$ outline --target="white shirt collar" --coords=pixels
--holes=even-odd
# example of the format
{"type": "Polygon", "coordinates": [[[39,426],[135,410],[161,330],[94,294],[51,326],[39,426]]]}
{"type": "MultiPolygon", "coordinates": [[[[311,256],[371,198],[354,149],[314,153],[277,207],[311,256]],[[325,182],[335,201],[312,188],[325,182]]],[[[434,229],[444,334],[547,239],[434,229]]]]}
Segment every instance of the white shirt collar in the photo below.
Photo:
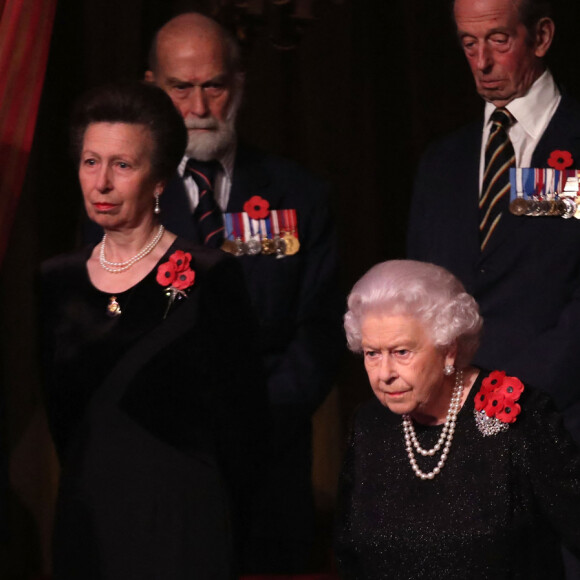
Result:
{"type": "MultiPolygon", "coordinates": [[[[534,140],[540,139],[559,102],[561,94],[550,71],[546,69],[542,75],[535,81],[526,94],[511,101],[506,107],[515,117],[520,128],[534,140]]],[[[486,102],[484,114],[484,126],[488,126],[491,115],[496,108],[492,102],[486,102]]]]}

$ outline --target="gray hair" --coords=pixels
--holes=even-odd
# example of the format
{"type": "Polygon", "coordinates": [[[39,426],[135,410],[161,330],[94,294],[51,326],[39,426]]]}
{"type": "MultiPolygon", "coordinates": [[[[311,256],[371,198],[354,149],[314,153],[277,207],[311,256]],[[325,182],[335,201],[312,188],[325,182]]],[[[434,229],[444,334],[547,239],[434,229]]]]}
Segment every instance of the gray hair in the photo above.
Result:
{"type": "Polygon", "coordinates": [[[459,280],[444,268],[432,264],[409,260],[392,260],[375,265],[355,284],[348,298],[348,309],[343,320],[349,348],[355,352],[361,352],[361,328],[364,318],[369,315],[408,315],[422,323],[436,347],[443,348],[456,344],[457,348],[456,363],[457,368],[463,368],[469,364],[478,347],[482,321],[477,303],[473,297],[467,293],[459,280]]]}

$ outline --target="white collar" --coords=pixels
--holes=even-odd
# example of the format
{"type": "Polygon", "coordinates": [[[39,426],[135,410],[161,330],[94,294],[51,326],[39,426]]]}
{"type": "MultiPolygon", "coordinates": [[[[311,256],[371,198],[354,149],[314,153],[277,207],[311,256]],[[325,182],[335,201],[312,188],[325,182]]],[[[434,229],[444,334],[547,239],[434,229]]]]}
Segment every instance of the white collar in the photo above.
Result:
{"type": "MultiPolygon", "coordinates": [[[[520,128],[533,139],[538,139],[545,129],[547,122],[560,98],[560,92],[550,71],[546,69],[542,75],[536,80],[525,95],[510,101],[506,107],[515,117],[520,128]]],[[[484,114],[484,126],[488,125],[491,115],[496,108],[492,102],[486,102],[484,114]]]]}

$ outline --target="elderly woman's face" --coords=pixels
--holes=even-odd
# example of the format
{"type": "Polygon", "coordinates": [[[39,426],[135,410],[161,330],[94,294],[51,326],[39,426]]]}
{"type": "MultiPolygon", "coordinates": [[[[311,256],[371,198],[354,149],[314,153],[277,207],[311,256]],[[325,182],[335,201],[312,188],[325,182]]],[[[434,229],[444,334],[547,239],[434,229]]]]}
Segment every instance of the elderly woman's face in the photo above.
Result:
{"type": "Polygon", "coordinates": [[[438,418],[441,413],[445,414],[449,403],[449,390],[444,387],[446,380],[443,370],[445,365],[454,363],[454,348],[447,352],[443,352],[435,346],[420,322],[408,315],[367,315],[362,322],[362,343],[365,365],[373,391],[381,403],[397,414],[410,414],[418,420],[438,418]]]}
{"type": "Polygon", "coordinates": [[[154,194],[156,190],[162,191],[162,183],[155,180],[152,176],[152,165],[153,141],[149,130],[146,126],[121,123],[93,123],[87,127],[84,136],[79,168],[79,177],[87,213],[90,219],[107,229],[137,228],[147,218],[151,218],[154,205],[154,194]]]}

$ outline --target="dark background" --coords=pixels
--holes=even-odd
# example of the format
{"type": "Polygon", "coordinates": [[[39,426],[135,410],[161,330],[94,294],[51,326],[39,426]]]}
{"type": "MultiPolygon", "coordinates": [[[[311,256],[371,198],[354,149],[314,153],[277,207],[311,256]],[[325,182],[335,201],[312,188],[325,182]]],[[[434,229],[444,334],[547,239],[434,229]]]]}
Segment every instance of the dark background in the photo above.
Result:
{"type": "MultiPolygon", "coordinates": [[[[210,11],[213,4],[221,5],[220,17],[226,25],[245,34],[244,49],[247,71],[245,102],[239,117],[239,132],[242,140],[295,159],[334,184],[333,206],[340,232],[342,259],[342,282],[345,293],[370,266],[385,259],[404,257],[404,240],[414,169],[426,144],[477,116],[483,108],[454,35],[449,4],[446,0],[312,0],[313,18],[304,23],[289,17],[293,4],[277,5],[266,0],[261,17],[249,18],[231,2],[202,2],[171,0],[59,0],[45,85],[28,172],[6,258],[0,271],[0,373],[2,392],[2,439],[9,478],[5,491],[6,501],[0,503],[0,578],[9,579],[29,578],[49,570],[49,537],[58,470],[45,424],[37,365],[34,276],[41,260],[76,247],[81,206],[75,170],[68,156],[67,124],[72,102],[87,88],[111,80],[142,77],[146,67],[146,55],[153,32],[175,13],[190,9],[210,11]]],[[[370,395],[360,361],[348,354],[335,390],[315,420],[315,486],[320,515],[320,568],[326,567],[336,479],[345,427],[356,403],[370,395]]],[[[561,0],[556,7],[557,36],[548,61],[558,81],[576,97],[580,90],[577,28],[579,8],[577,0],[561,0]]]]}

